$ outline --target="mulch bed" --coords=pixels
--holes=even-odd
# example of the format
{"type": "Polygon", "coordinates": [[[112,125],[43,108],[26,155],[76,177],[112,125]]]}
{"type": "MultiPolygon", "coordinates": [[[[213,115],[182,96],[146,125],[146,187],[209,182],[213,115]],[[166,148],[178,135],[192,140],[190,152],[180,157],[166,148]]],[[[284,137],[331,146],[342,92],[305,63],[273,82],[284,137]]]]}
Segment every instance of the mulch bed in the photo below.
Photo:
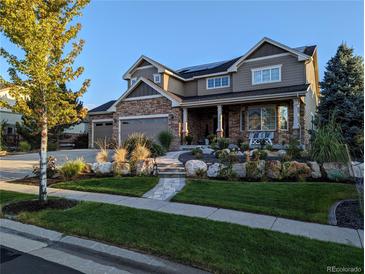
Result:
{"type": "Polygon", "coordinates": [[[364,229],[364,221],[363,216],[361,212],[360,205],[359,201],[353,200],[347,200],[349,201],[344,201],[339,204],[336,209],[336,214],[337,224],[338,226],[351,228],[358,229],[364,229]]]}
{"type": "Polygon", "coordinates": [[[197,159],[191,152],[187,152],[182,154],[181,154],[178,159],[178,160],[184,164],[188,161],[191,160],[201,160],[205,162],[206,163],[216,163],[220,161],[212,154],[208,155],[209,154],[203,154],[203,156],[201,159],[197,159]]]}
{"type": "Polygon", "coordinates": [[[7,215],[15,215],[23,211],[32,212],[38,211],[46,209],[67,209],[76,206],[79,202],[74,200],[60,199],[51,199],[46,202],[41,202],[38,200],[29,200],[16,202],[8,204],[3,207],[2,208],[2,212],[7,215]]]}

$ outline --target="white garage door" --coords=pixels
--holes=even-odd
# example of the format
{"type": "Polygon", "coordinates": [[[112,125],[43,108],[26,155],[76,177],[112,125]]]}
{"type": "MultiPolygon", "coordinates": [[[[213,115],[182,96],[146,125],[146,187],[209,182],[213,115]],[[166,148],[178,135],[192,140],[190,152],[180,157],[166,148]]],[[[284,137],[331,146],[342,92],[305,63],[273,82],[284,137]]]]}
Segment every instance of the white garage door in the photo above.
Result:
{"type": "Polygon", "coordinates": [[[107,121],[109,122],[95,122],[94,125],[94,147],[96,147],[98,142],[104,142],[105,139],[108,143],[111,141],[113,129],[113,122],[111,121],[107,121]]]}
{"type": "Polygon", "coordinates": [[[168,128],[168,121],[167,117],[165,118],[150,118],[132,119],[128,119],[124,120],[124,119],[120,121],[121,125],[121,132],[120,130],[121,137],[121,141],[123,144],[123,142],[130,134],[138,132],[143,133],[148,137],[149,137],[156,140],[158,134],[162,131],[166,131],[168,128]]]}

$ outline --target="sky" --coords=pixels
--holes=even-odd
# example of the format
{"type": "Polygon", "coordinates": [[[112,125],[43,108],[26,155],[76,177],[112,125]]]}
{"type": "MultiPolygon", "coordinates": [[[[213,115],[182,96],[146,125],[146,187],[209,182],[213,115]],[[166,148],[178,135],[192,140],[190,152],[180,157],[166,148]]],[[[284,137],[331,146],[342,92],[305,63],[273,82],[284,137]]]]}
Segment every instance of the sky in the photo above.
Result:
{"type": "MultiPolygon", "coordinates": [[[[80,79],[69,84],[71,88],[77,90],[84,79],[91,79],[91,85],[82,100],[89,109],[111,100],[116,99],[124,93],[128,84],[121,77],[135,61],[143,54],[173,69],[229,59],[241,56],[265,36],[291,47],[317,44],[318,48],[319,67],[321,79],[327,62],[334,55],[339,44],[345,42],[354,49],[355,54],[363,56],[364,44],[363,1],[210,1],[103,1],[93,0],[85,9],[82,17],[77,20],[84,26],[78,36],[86,41],[84,49],[77,59],[76,65],[82,65],[86,70],[80,79]]],[[[19,50],[0,34],[0,45],[12,53],[19,54],[19,50]]],[[[6,78],[8,65],[0,58],[0,74],[6,78]]]]}

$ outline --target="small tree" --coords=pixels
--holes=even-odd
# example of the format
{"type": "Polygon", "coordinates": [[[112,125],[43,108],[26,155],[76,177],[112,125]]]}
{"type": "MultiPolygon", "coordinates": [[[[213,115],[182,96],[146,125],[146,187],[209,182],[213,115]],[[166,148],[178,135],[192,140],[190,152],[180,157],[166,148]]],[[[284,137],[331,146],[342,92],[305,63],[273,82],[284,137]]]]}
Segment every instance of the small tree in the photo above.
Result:
{"type": "Polygon", "coordinates": [[[363,97],[364,81],[363,59],[359,56],[354,56],[353,49],[342,43],[338,48],[336,54],[328,61],[324,75],[323,83],[321,81],[321,97],[318,109],[318,118],[317,125],[324,126],[330,122],[332,113],[335,113],[335,121],[339,126],[343,135],[344,141],[348,144],[352,154],[359,156],[358,152],[363,150],[363,144],[358,141],[361,137],[363,133],[363,111],[364,101],[363,97]]]}
{"type": "MultiPolygon", "coordinates": [[[[11,55],[5,48],[0,48],[0,55],[6,59],[10,66],[9,71],[12,87],[9,92],[15,99],[15,105],[11,106],[3,102],[3,106],[10,108],[14,111],[20,113],[33,120],[41,130],[40,161],[40,180],[39,197],[40,201],[47,201],[47,150],[48,130],[56,125],[72,123],[79,118],[77,111],[77,101],[85,92],[89,84],[89,80],[84,81],[81,88],[76,92],[64,89],[65,85],[70,81],[77,79],[83,72],[83,67],[73,68],[73,63],[83,47],[85,41],[81,40],[72,43],[72,49],[67,53],[65,48],[71,40],[75,39],[81,28],[81,24],[69,25],[76,16],[81,16],[81,10],[88,4],[89,0],[61,0],[55,1],[33,0],[5,0],[0,2],[0,31],[12,42],[23,50],[24,55],[20,56],[11,55]]],[[[0,82],[7,84],[4,79],[0,77],[0,82]]]]}

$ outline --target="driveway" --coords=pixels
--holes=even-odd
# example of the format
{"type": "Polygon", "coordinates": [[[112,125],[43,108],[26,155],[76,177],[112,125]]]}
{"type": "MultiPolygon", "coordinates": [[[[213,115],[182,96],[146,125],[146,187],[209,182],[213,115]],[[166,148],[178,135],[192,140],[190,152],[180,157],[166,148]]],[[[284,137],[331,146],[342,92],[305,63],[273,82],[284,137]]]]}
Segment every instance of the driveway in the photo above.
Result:
{"type": "MultiPolygon", "coordinates": [[[[28,175],[32,175],[33,166],[39,164],[39,153],[27,153],[29,154],[15,155],[11,155],[0,158],[0,180],[9,180],[22,178],[28,175]]],[[[94,149],[77,149],[73,150],[68,150],[52,151],[47,154],[56,158],[57,160],[56,164],[61,165],[68,160],[75,159],[81,157],[87,162],[95,162],[95,157],[98,150],[94,149]]]]}

